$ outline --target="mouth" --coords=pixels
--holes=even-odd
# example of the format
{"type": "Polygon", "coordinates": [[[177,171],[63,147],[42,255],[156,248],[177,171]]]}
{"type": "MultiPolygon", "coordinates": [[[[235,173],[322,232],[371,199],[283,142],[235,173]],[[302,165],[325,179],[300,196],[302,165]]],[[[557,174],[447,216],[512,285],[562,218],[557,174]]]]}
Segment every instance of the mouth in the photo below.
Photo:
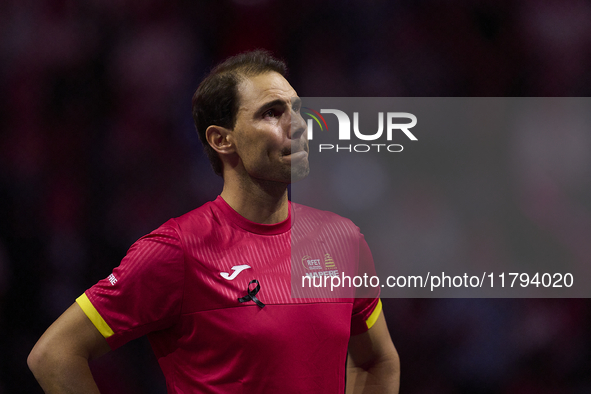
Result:
{"type": "Polygon", "coordinates": [[[309,147],[307,144],[298,147],[294,146],[287,148],[283,149],[281,153],[282,153],[283,156],[287,156],[295,154],[302,152],[305,152],[307,155],[309,152],[309,147]]]}
{"type": "Polygon", "coordinates": [[[286,149],[282,150],[282,158],[287,162],[293,165],[297,163],[302,163],[307,162],[309,149],[308,146],[303,146],[296,149],[286,149]]]}

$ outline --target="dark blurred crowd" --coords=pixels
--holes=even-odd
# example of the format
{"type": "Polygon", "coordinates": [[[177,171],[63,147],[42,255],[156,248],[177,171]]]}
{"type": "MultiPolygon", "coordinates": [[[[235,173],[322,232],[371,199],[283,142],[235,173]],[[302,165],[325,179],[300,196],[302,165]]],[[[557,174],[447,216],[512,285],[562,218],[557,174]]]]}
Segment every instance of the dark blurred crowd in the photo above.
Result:
{"type": "MultiPolygon", "coordinates": [[[[178,216],[217,196],[222,181],[212,173],[193,127],[189,104],[196,86],[211,66],[228,56],[247,49],[266,48],[288,61],[291,82],[301,96],[590,96],[591,85],[591,3],[585,0],[467,0],[445,1],[330,0],[289,2],[274,0],[197,1],[131,0],[6,0],[0,3],[0,394],[41,392],[26,366],[26,356],[42,332],[87,288],[108,275],[135,240],[171,217],[178,216]]],[[[591,302],[583,299],[387,299],[383,301],[391,332],[402,359],[403,393],[591,393],[591,302]]],[[[163,378],[143,338],[93,363],[93,371],[105,393],[164,393],[163,378]]],[[[539,201],[536,206],[521,206],[524,218],[554,241],[564,235],[564,252],[589,263],[590,250],[585,240],[569,245],[570,238],[590,234],[591,212],[588,184],[564,210],[573,214],[575,227],[544,214],[548,205],[563,199],[539,201]]],[[[499,230],[492,216],[480,230],[484,240],[477,252],[493,260],[498,252],[485,236],[499,230]]],[[[427,188],[433,201],[424,201],[433,210],[446,188],[407,184],[410,196],[427,188]]],[[[574,176],[576,186],[590,175],[587,160],[573,162],[571,171],[557,173],[574,176]]],[[[545,163],[540,152],[534,159],[521,158],[535,168],[545,163]]],[[[535,134],[523,133],[522,144],[537,140],[535,134]]],[[[573,145],[579,146],[589,138],[578,136],[573,145]]],[[[525,187],[523,193],[537,193],[538,189],[525,187]]],[[[551,136],[545,137],[546,145],[553,146],[551,136]]],[[[414,206],[423,200],[412,198],[414,206]]]]}

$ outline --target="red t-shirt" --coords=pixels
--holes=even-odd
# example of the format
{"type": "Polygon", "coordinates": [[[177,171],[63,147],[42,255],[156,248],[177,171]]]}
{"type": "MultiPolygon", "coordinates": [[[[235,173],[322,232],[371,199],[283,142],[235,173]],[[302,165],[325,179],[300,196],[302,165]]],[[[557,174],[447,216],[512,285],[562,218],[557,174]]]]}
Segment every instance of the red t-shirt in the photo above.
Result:
{"type": "Polygon", "coordinates": [[[147,335],[165,376],[169,393],[344,393],[345,365],[349,336],[367,331],[381,310],[377,288],[372,298],[327,298],[323,295],[313,298],[295,298],[292,294],[292,271],[300,276],[320,273],[357,274],[363,264],[363,270],[373,272],[373,260],[364,239],[352,222],[337,215],[290,203],[289,217],[283,222],[271,225],[257,224],[246,219],[233,210],[222,198],[218,198],[178,218],[169,220],[159,228],[136,242],[113,273],[85,292],[77,302],[114,349],[135,338],[147,335]],[[259,300],[260,306],[252,300],[237,300],[248,295],[247,290],[259,300]],[[261,289],[254,295],[255,283],[248,284],[256,278],[261,289]]]}

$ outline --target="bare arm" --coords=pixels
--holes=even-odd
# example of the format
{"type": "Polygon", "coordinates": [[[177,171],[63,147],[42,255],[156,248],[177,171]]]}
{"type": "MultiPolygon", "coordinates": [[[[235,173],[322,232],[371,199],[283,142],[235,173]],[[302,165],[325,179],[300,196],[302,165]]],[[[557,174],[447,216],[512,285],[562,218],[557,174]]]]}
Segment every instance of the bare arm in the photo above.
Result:
{"type": "Polygon", "coordinates": [[[38,382],[46,393],[99,393],[88,365],[88,360],[95,358],[108,352],[110,348],[105,339],[78,305],[74,303],[51,325],[38,341],[29,355],[27,361],[28,365],[38,382]]]}
{"type": "Polygon", "coordinates": [[[382,311],[374,325],[365,333],[351,337],[349,343],[349,353],[347,365],[347,394],[397,394],[399,391],[400,367],[398,354],[393,344],[382,311]]]}

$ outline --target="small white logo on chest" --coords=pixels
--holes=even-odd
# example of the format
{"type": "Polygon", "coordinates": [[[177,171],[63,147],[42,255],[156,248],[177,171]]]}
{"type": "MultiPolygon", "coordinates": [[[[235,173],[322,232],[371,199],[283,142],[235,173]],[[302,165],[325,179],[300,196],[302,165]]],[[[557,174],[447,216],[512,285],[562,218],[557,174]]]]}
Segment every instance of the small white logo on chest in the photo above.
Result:
{"type": "Polygon", "coordinates": [[[234,266],[230,269],[234,270],[234,271],[231,275],[226,272],[220,272],[220,274],[223,278],[227,280],[231,280],[235,279],[237,275],[241,272],[246,269],[251,268],[249,265],[237,265],[239,266],[234,266]]]}

